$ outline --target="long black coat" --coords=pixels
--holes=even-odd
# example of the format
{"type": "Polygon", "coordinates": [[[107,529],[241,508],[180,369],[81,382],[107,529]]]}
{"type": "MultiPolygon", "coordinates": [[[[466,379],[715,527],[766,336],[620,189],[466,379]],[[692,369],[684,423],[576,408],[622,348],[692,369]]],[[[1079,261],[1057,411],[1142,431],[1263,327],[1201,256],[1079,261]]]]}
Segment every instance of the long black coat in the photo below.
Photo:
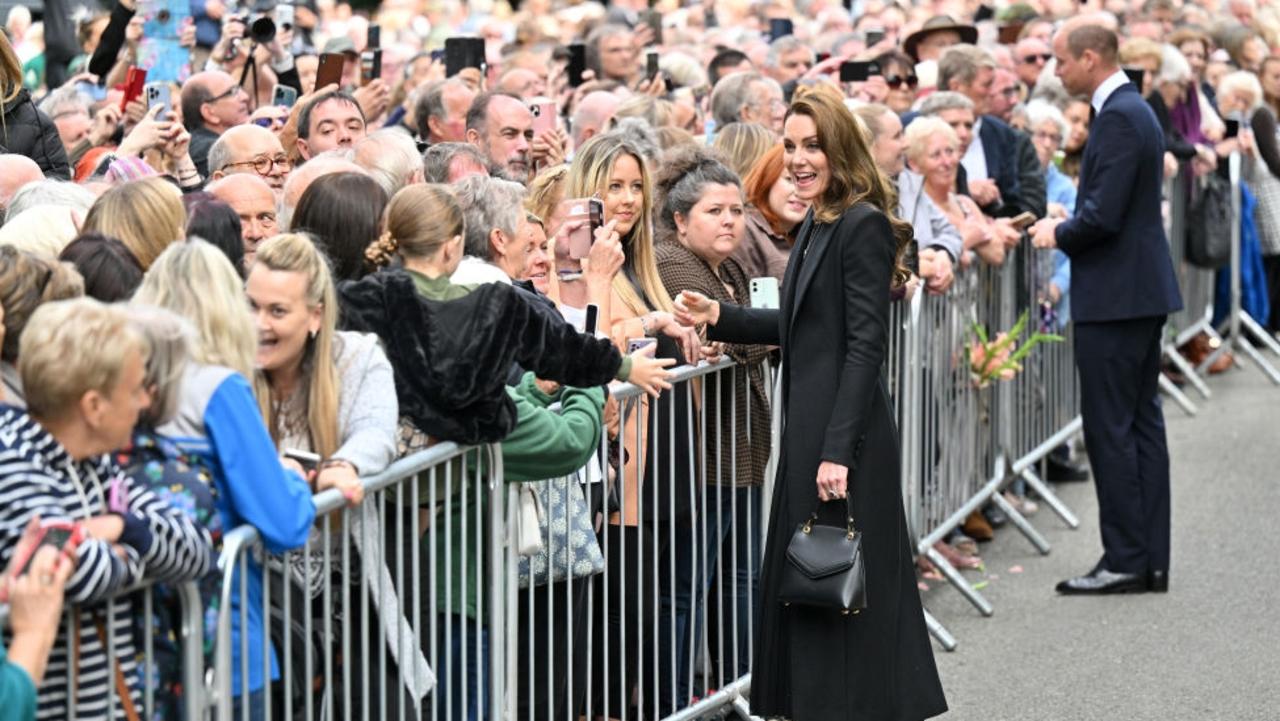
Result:
{"type": "Polygon", "coordinates": [[[50,118],[40,111],[32,100],[29,91],[22,89],[13,99],[0,108],[4,120],[0,127],[0,153],[24,155],[35,161],[47,179],[71,180],[71,173],[66,154],[56,127],[50,118]]]}
{"type": "MultiPolygon", "coordinates": [[[[753,713],[766,717],[781,716],[797,721],[917,721],[947,710],[922,614],[901,500],[898,437],[882,371],[887,350],[889,297],[895,242],[886,216],[862,203],[846,211],[834,224],[817,224],[810,213],[787,269],[781,311],[748,310],[722,303],[719,324],[710,331],[715,340],[781,344],[784,361],[782,400],[785,423],[761,582],[761,620],[756,632],[751,701],[753,713]],[[794,606],[782,607],[777,595],[787,544],[795,529],[818,505],[816,473],[823,459],[847,466],[856,522],[863,535],[868,606],[858,615],[794,606]]],[[[822,523],[842,525],[842,501],[821,509],[822,523]]]]}

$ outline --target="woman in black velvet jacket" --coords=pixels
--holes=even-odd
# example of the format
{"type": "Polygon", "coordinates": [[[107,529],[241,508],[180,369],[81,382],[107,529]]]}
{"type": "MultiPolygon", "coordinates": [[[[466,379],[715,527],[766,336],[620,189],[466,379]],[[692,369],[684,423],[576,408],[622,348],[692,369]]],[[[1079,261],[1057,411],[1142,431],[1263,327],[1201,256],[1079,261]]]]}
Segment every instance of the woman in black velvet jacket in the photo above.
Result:
{"type": "Polygon", "coordinates": [[[29,93],[23,86],[21,64],[7,38],[0,32],[0,117],[0,154],[16,154],[26,156],[34,160],[47,178],[70,180],[70,170],[64,148],[55,126],[50,118],[38,110],[29,93]]]}

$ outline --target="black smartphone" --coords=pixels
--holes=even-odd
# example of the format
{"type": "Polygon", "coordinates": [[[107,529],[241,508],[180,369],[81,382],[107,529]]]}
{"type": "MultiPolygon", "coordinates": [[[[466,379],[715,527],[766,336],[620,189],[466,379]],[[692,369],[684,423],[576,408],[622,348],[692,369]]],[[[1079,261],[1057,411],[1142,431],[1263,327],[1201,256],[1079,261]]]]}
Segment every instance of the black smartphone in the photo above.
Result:
{"type": "Polygon", "coordinates": [[[370,24],[367,31],[366,50],[372,50],[381,48],[380,39],[380,25],[376,24],[370,24]]]}
{"type": "Polygon", "coordinates": [[[769,23],[769,34],[770,42],[776,41],[777,39],[791,35],[795,32],[792,20],[788,18],[772,18],[769,23]]]}
{"type": "Polygon", "coordinates": [[[483,38],[471,37],[446,38],[445,45],[446,77],[453,77],[463,70],[469,68],[475,68],[483,70],[485,62],[485,43],[483,38]]]}
{"type": "Polygon", "coordinates": [[[588,335],[595,335],[598,322],[598,317],[599,309],[597,305],[589,303],[586,307],[586,315],[583,332],[588,335]]]}
{"type": "Polygon", "coordinates": [[[568,84],[572,87],[578,87],[582,85],[583,81],[583,73],[586,69],[586,46],[582,43],[573,43],[568,46],[569,54],[569,59],[567,67],[568,84]]]}
{"type": "Polygon", "coordinates": [[[822,64],[830,59],[830,53],[816,53],[815,58],[816,64],[822,64]]]}
{"type": "Polygon", "coordinates": [[[320,56],[316,77],[315,89],[318,90],[332,84],[341,86],[344,66],[346,61],[345,55],[341,53],[325,53],[320,56]]]}
{"type": "Polygon", "coordinates": [[[1240,121],[1233,119],[1225,119],[1224,121],[1226,126],[1225,137],[1227,139],[1238,137],[1240,126],[1240,121]]]}
{"type": "Polygon", "coordinates": [[[993,19],[995,16],[995,8],[984,4],[979,6],[975,12],[974,19],[974,24],[993,19]]]}
{"type": "Polygon", "coordinates": [[[646,79],[652,80],[658,76],[660,71],[659,62],[659,54],[654,51],[649,51],[646,57],[646,79]]]}
{"type": "Polygon", "coordinates": [[[871,29],[866,31],[865,38],[865,43],[868,48],[871,48],[877,45],[883,41],[885,37],[885,31],[882,29],[871,29]]]}
{"type": "Polygon", "coordinates": [[[18,566],[19,570],[14,575],[15,577],[23,575],[29,571],[30,565],[41,548],[49,546],[61,552],[77,534],[75,528],[59,523],[55,525],[43,526],[40,530],[40,535],[38,540],[30,549],[28,554],[18,566]]]}
{"type": "Polygon", "coordinates": [[[384,52],[380,49],[366,50],[361,57],[361,86],[367,85],[382,75],[382,53],[384,52]]]}
{"type": "Polygon", "coordinates": [[[1140,92],[1143,91],[1144,78],[1145,74],[1145,69],[1134,67],[1125,67],[1123,69],[1130,82],[1134,84],[1138,88],[1140,92]]]}
{"type": "Polygon", "coordinates": [[[881,74],[880,68],[877,62],[873,61],[847,61],[841,64],[840,71],[840,82],[863,82],[867,80],[872,76],[881,74]]]}

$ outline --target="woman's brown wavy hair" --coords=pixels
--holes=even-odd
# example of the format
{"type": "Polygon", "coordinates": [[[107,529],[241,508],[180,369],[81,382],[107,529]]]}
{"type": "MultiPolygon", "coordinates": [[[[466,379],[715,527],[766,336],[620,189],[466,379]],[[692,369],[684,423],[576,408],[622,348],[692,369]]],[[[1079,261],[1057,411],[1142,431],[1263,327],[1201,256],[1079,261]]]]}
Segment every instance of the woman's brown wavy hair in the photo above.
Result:
{"type": "Polygon", "coordinates": [[[885,214],[888,219],[896,241],[895,265],[892,284],[899,286],[906,282],[910,274],[904,263],[905,253],[914,236],[911,225],[897,217],[897,196],[894,188],[875,163],[866,138],[852,114],[843,103],[823,93],[810,93],[793,101],[786,116],[803,115],[812,119],[818,131],[818,142],[827,159],[830,176],[826,191],[813,205],[815,221],[826,223],[835,222],[844,211],[860,202],[868,203],[885,214]]]}

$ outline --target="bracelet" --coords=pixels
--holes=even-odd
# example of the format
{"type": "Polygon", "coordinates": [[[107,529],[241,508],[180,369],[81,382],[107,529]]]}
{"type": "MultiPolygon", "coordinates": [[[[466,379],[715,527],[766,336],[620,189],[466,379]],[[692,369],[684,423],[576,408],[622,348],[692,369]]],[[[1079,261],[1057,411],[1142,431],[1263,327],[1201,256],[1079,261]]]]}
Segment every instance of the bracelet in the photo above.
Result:
{"type": "Polygon", "coordinates": [[[648,323],[648,314],[640,316],[640,320],[642,328],[642,335],[646,337],[651,337],[652,333],[648,323]]]}
{"type": "Polygon", "coordinates": [[[319,469],[322,470],[333,467],[341,466],[345,465],[354,472],[357,470],[353,464],[343,459],[332,458],[322,462],[319,466],[319,469]]]}

